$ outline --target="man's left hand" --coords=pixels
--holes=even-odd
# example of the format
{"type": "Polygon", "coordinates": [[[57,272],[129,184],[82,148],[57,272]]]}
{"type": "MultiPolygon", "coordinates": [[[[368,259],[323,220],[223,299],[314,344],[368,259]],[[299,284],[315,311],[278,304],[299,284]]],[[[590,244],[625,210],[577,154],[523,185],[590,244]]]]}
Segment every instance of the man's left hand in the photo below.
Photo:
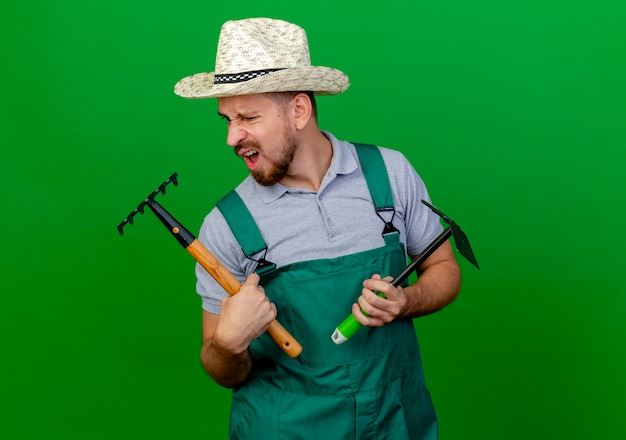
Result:
{"type": "Polygon", "coordinates": [[[352,312],[358,322],[365,326],[372,327],[379,327],[391,322],[399,316],[407,303],[407,298],[402,287],[395,287],[390,283],[393,278],[389,277],[382,278],[377,273],[369,279],[364,281],[363,285],[362,294],[358,300],[358,304],[353,304],[352,308],[352,312]],[[382,293],[384,297],[379,296],[376,292],[382,293]],[[366,316],[363,311],[370,315],[366,316]]]}

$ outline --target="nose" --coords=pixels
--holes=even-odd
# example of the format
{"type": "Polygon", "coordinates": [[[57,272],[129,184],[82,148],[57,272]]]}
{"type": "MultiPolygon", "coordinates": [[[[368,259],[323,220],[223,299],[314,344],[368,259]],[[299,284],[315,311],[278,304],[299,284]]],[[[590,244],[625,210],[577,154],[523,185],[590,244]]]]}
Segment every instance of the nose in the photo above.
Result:
{"type": "Polygon", "coordinates": [[[234,147],[238,145],[244,141],[247,135],[244,129],[239,126],[236,123],[232,122],[228,125],[227,143],[230,147],[234,147]]]}

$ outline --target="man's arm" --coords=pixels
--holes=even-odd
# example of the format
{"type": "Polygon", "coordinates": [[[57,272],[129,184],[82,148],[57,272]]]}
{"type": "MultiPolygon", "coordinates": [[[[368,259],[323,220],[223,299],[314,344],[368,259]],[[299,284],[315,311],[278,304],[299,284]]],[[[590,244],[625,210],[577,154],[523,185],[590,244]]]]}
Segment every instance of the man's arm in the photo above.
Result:
{"type": "Polygon", "coordinates": [[[276,308],[265,295],[263,288],[258,285],[259,279],[258,274],[251,274],[237,294],[231,297],[223,298],[220,316],[204,311],[202,319],[203,344],[200,358],[204,368],[219,385],[230,388],[240,385],[248,377],[252,366],[251,358],[248,348],[251,341],[261,335],[276,317],[276,308]]]}
{"type": "Polygon", "coordinates": [[[396,288],[390,284],[391,277],[383,279],[376,274],[370,279],[364,281],[362,294],[352,310],[356,318],[361,324],[372,327],[381,326],[392,321],[397,318],[413,318],[430,314],[442,309],[456,298],[460,290],[460,269],[454,255],[453,249],[448,241],[440,246],[418,269],[419,275],[417,282],[405,288],[396,288]],[[383,293],[386,298],[379,297],[374,291],[383,293]],[[360,309],[365,310],[370,316],[365,316],[360,309]]]}

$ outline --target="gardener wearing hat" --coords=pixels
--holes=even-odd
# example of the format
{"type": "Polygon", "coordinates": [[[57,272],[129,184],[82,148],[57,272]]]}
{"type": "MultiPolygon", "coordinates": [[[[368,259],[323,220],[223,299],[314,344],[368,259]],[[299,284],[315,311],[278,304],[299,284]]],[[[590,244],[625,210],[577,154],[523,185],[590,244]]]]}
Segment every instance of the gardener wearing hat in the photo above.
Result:
{"type": "Polygon", "coordinates": [[[202,73],[182,79],[175,87],[175,93],[186,98],[217,98],[218,112],[228,125],[227,143],[248,167],[251,175],[217,203],[200,228],[199,240],[244,284],[239,293],[231,298],[201,267],[197,267],[197,288],[203,303],[203,345],[200,358],[206,370],[218,384],[233,388],[230,437],[238,439],[437,439],[437,422],[425,381],[412,318],[435,312],[454,300],[460,288],[459,269],[449,242],[438,248],[419,269],[419,280],[412,285],[395,288],[388,281],[406,266],[407,257],[418,255],[442,230],[438,217],[420,202],[429,198],[422,180],[400,152],[342,141],[318,127],[315,95],[341,94],[350,85],[346,76],[338,70],[311,65],[306,33],[299,26],[279,20],[261,18],[226,22],[221,29],[214,73],[202,73]],[[298,358],[289,357],[263,332],[276,317],[304,348],[298,358]],[[331,338],[334,329],[351,311],[363,328],[348,341],[338,346],[331,338]]]}

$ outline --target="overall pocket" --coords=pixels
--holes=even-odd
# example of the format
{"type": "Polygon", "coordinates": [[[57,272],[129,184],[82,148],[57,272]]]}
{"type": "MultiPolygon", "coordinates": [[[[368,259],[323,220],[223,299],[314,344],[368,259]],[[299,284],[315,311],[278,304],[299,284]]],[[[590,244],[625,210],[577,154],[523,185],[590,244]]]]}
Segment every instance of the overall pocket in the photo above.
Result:
{"type": "Polygon", "coordinates": [[[276,277],[265,287],[269,297],[278,305],[281,322],[304,347],[300,359],[307,364],[314,367],[328,367],[349,364],[379,357],[385,353],[390,335],[388,326],[375,328],[363,327],[347,342],[338,346],[330,339],[336,327],[351,314],[351,307],[361,294],[362,280],[381,270],[380,264],[369,264],[364,266],[358,264],[358,271],[353,267],[344,267],[339,270],[331,266],[321,271],[317,268],[308,266],[299,269],[290,268],[288,275],[276,277]]]}

